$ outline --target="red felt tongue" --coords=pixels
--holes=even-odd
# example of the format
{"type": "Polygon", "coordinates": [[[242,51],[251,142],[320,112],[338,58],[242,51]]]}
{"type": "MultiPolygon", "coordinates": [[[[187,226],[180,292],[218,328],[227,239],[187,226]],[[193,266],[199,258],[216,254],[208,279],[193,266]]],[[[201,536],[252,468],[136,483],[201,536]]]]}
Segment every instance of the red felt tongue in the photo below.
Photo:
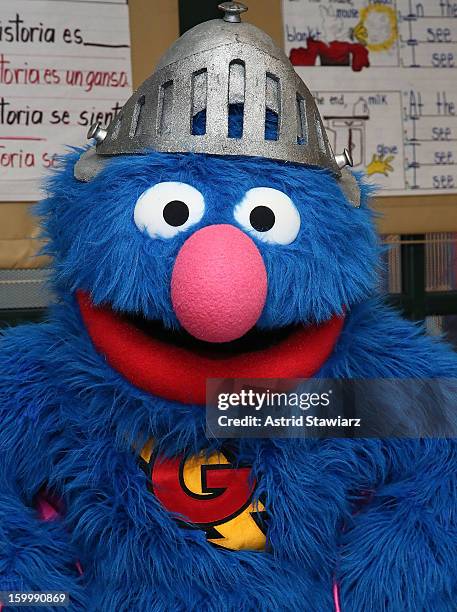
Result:
{"type": "Polygon", "coordinates": [[[343,328],[344,316],[336,316],[322,324],[300,328],[281,342],[266,349],[218,358],[202,356],[188,349],[169,344],[148,335],[123,319],[107,306],[94,306],[88,294],[78,290],[77,298],[84,323],[97,350],[106,357],[108,363],[134,385],[159,397],[184,403],[205,404],[207,378],[311,378],[329,357],[343,328]]]}

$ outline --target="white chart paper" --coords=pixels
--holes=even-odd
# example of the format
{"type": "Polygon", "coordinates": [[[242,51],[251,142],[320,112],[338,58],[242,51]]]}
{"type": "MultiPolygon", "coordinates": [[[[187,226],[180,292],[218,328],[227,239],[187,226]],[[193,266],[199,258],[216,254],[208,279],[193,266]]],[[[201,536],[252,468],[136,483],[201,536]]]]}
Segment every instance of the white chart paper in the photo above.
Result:
{"type": "Polygon", "coordinates": [[[68,146],[85,145],[88,126],[97,119],[106,125],[131,94],[131,69],[128,9],[126,0],[83,0],[0,0],[0,201],[32,201],[41,198],[40,180],[56,162],[56,157],[68,150],[68,146]]]}
{"type": "Polygon", "coordinates": [[[341,153],[345,146],[351,149],[357,170],[363,170],[381,190],[380,195],[457,193],[457,0],[318,0],[283,0],[283,11],[286,52],[301,77],[314,94],[336,153],[341,153]]]}

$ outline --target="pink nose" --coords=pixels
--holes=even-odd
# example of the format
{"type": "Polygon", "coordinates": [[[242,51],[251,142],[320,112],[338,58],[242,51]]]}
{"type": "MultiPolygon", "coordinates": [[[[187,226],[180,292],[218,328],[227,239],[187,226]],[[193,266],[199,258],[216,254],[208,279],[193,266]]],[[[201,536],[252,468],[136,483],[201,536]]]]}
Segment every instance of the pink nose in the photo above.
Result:
{"type": "Polygon", "coordinates": [[[173,270],[171,284],[171,297],[174,310],[181,325],[196,338],[210,342],[226,342],[242,337],[257,321],[265,304],[267,289],[267,276],[265,266],[259,251],[253,241],[243,232],[231,225],[213,225],[202,228],[188,238],[178,253],[173,270]]]}

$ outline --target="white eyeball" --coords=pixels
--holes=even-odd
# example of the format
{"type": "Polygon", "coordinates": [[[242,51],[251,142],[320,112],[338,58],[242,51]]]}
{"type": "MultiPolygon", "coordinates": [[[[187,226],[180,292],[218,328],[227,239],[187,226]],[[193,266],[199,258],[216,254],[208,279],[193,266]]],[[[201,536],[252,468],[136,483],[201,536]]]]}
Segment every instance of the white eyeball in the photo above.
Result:
{"type": "Polygon", "coordinates": [[[136,202],[134,213],[134,221],[139,230],[146,233],[152,238],[162,238],[169,239],[186,230],[191,226],[199,222],[203,216],[205,208],[205,204],[203,196],[199,191],[190,185],[185,183],[169,181],[159,183],[143,192],[136,202]]]}
{"type": "Polygon", "coordinates": [[[297,209],[290,198],[284,193],[274,188],[260,187],[248,190],[242,201],[234,208],[234,216],[236,221],[252,235],[259,239],[268,243],[286,245],[292,243],[297,236],[300,228],[300,216],[297,209]]]}

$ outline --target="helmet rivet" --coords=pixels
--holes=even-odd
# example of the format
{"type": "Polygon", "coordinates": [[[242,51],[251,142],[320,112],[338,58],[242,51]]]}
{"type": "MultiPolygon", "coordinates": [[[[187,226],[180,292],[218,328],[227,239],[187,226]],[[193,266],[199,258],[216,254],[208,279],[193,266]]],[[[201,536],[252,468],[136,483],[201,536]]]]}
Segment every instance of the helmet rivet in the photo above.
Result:
{"type": "Polygon", "coordinates": [[[345,148],[342,154],[338,155],[335,156],[335,160],[339,168],[341,169],[347,166],[353,167],[353,165],[354,165],[352,156],[349,150],[345,148]]]}
{"type": "Polygon", "coordinates": [[[91,125],[87,134],[87,138],[90,139],[94,138],[97,143],[98,144],[102,142],[106,138],[107,134],[107,130],[101,127],[100,123],[96,122],[91,125]]]}
{"type": "Polygon", "coordinates": [[[240,15],[249,9],[243,4],[238,2],[224,2],[220,4],[219,3],[218,8],[224,12],[223,20],[227,22],[236,23],[240,23],[241,19],[240,15]]]}

